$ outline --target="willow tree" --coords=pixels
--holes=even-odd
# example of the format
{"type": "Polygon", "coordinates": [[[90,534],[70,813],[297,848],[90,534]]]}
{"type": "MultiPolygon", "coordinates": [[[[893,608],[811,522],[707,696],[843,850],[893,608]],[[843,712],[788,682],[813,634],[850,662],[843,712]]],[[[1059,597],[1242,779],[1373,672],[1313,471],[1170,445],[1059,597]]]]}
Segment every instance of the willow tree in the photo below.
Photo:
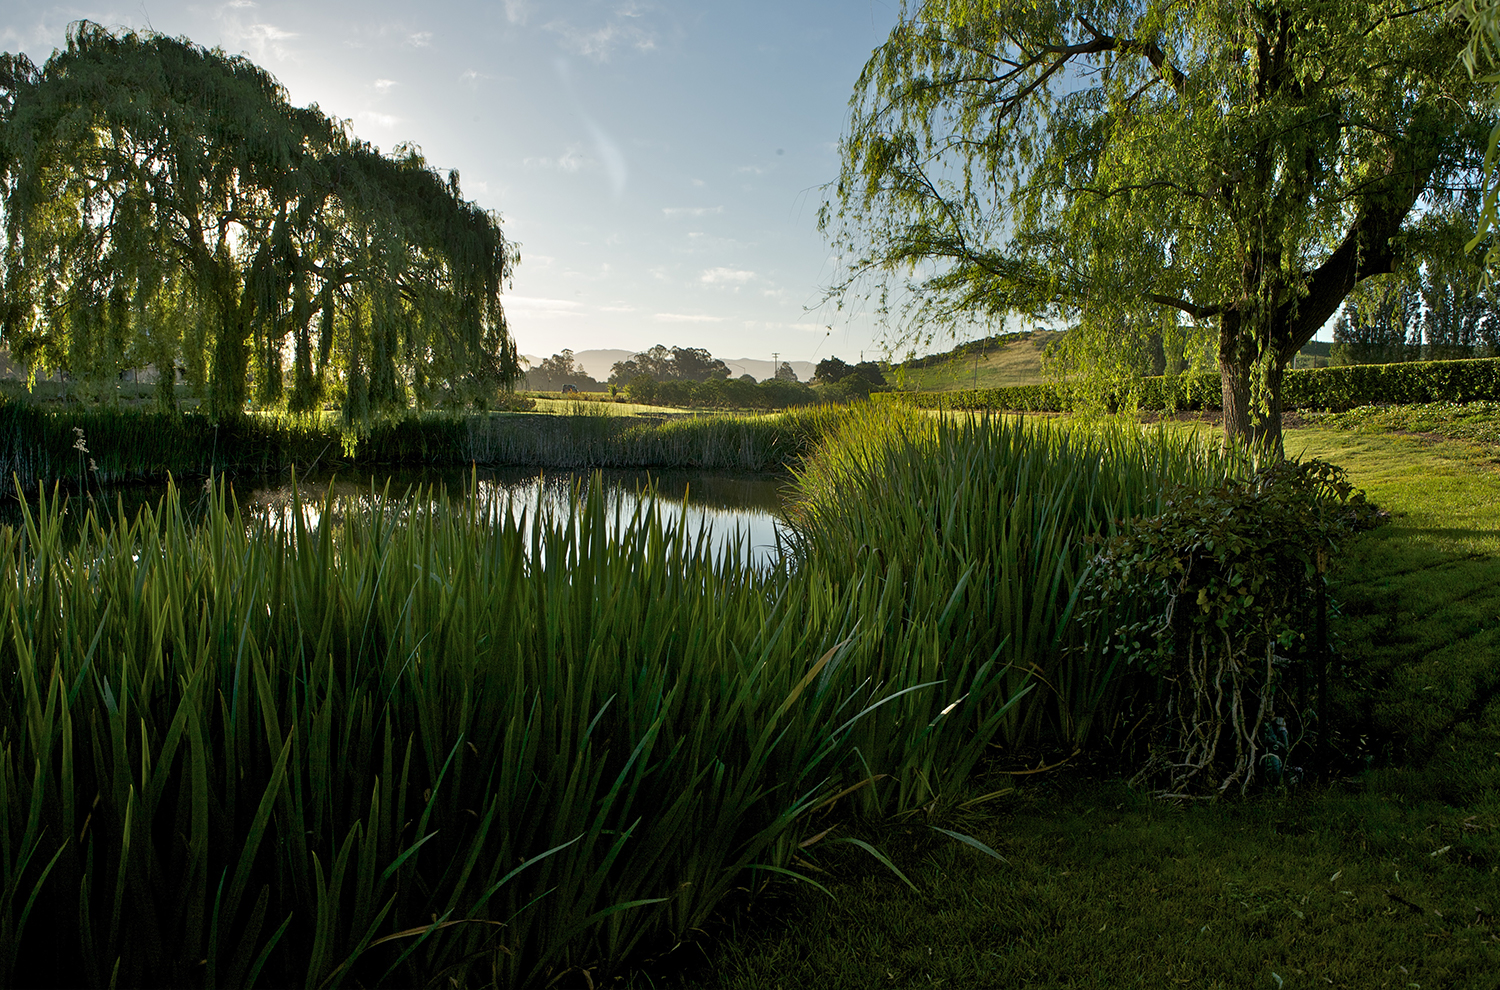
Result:
{"type": "Polygon", "coordinates": [[[882,293],[910,290],[902,309],[911,326],[949,325],[971,316],[1013,313],[1068,323],[1067,356],[1106,376],[1164,333],[1211,343],[1223,381],[1225,431],[1279,450],[1282,372],[1360,281],[1411,263],[1428,245],[1466,240],[1459,216],[1475,195],[1490,115],[1459,59],[1468,37],[1437,5],[1401,0],[929,0],[905,4],[898,24],[867,64],[855,88],[840,178],[821,219],[848,266],[840,294],[872,278],[882,293]]]}
{"type": "Polygon", "coordinates": [[[314,108],[295,108],[274,78],[248,60],[155,34],[116,34],[82,22],[70,28],[67,45],[38,69],[21,54],[0,57],[0,177],[6,233],[1,332],[19,359],[100,378],[138,355],[182,365],[199,381],[215,416],[236,415],[252,395],[261,402],[280,401],[290,363],[292,407],[310,407],[338,387],[346,393],[345,410],[360,417],[372,407],[439,400],[479,401],[520,374],[499,298],[517,257],[494,214],[463,200],[456,173],[440,176],[410,147],[384,156],[314,108]],[[183,311],[192,312],[200,324],[183,333],[183,311]]]}

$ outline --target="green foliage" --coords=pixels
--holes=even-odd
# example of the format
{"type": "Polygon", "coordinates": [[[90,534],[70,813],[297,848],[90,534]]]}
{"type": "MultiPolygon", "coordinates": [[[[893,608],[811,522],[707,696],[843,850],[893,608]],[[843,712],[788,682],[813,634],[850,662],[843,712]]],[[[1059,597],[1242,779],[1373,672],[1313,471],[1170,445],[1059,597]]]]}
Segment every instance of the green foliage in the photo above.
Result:
{"type": "Polygon", "coordinates": [[[1282,372],[1358,282],[1434,251],[1454,250],[1465,234],[1492,111],[1458,63],[1464,40],[1434,4],[1416,10],[1402,0],[1184,4],[1168,0],[1004,0],[913,0],[856,82],[840,175],[820,218],[848,268],[830,294],[843,296],[873,282],[880,312],[899,306],[909,334],[920,337],[1011,314],[1077,325],[1058,357],[1065,372],[1085,371],[1091,388],[1118,392],[1124,379],[1215,347],[1229,433],[1279,450],[1282,372]]]}
{"type": "MultiPolygon", "coordinates": [[[[941,615],[948,701],[959,706],[951,718],[980,719],[964,692],[990,690],[989,677],[1003,682],[1005,698],[1031,688],[1000,725],[1001,737],[1010,747],[1090,745],[1110,736],[1121,708],[1117,672],[1105,659],[1081,649],[1070,600],[1091,556],[1085,537],[1113,534],[1124,519],[1160,510],[1164,491],[1175,483],[1211,483],[1234,470],[1238,460],[1187,437],[1117,425],[1077,428],[989,417],[939,418],[869,406],[856,408],[798,473],[790,539],[795,559],[816,561],[838,581],[848,581],[874,560],[883,574],[879,588],[912,620],[941,615]]],[[[951,790],[917,799],[953,798],[951,790]]]]}
{"type": "Polygon", "coordinates": [[[1421,403],[1398,406],[1363,406],[1341,412],[1309,413],[1304,417],[1311,423],[1321,427],[1368,435],[1406,433],[1473,441],[1490,445],[1500,445],[1500,401],[1475,401],[1466,403],[1421,403]]]}
{"type": "Polygon", "coordinates": [[[1400,364],[1335,367],[1287,373],[1287,401],[1292,408],[1343,410],[1366,405],[1490,401],[1500,398],[1500,358],[1456,361],[1409,362],[1400,364]]]}
{"type": "Polygon", "coordinates": [[[1315,460],[1301,463],[1277,460],[1244,479],[1229,478],[1209,486],[1178,486],[1166,494],[1159,512],[1137,518],[1102,547],[1083,582],[1078,620],[1095,633],[1086,640],[1085,653],[1145,669],[1165,697],[1165,735],[1136,780],[1162,780],[1168,795],[1248,789],[1260,778],[1280,781],[1292,740],[1299,738],[1311,713],[1296,706],[1290,688],[1300,680],[1304,699],[1309,675],[1307,660],[1320,649],[1312,638],[1329,559],[1343,537],[1376,524],[1379,517],[1337,467],[1315,460]]]}
{"type": "Polygon", "coordinates": [[[608,381],[612,384],[632,383],[642,377],[658,382],[676,381],[685,382],[723,381],[731,374],[723,361],[715,358],[705,349],[673,347],[669,349],[659,343],[647,351],[638,353],[623,361],[615,363],[608,381]]]}
{"type": "Polygon", "coordinates": [[[559,353],[543,360],[526,374],[526,389],[534,391],[557,391],[571,385],[575,390],[603,391],[603,386],[595,380],[576,362],[572,349],[564,349],[559,353]]]}
{"type": "Polygon", "coordinates": [[[949,615],[901,616],[874,560],[832,582],[820,563],[762,571],[646,504],[625,520],[608,511],[596,484],[559,516],[540,509],[525,528],[498,507],[409,498],[357,515],[294,502],[287,525],[246,521],[218,494],[195,526],[176,492],[129,524],[87,518],[75,546],[61,539],[61,505],[45,499],[21,530],[0,529],[0,553],[13,580],[1,583],[0,752],[0,926],[7,934],[0,981],[8,985],[291,985],[550,984],[572,969],[616,970],[629,955],[685,936],[758,871],[786,871],[813,811],[848,786],[902,781],[897,811],[912,810],[919,780],[947,789],[983,749],[1009,704],[1000,681],[968,686],[972,703],[954,718],[940,652],[949,615]]]}
{"type": "Polygon", "coordinates": [[[868,394],[868,387],[861,395],[852,395],[847,391],[816,390],[795,380],[771,379],[761,382],[713,378],[703,381],[692,381],[679,379],[657,379],[645,374],[638,374],[626,387],[626,393],[631,402],[682,408],[781,410],[852,400],[868,394]]]}
{"type": "Polygon", "coordinates": [[[1492,451],[1413,438],[1289,427],[1286,448],[1340,464],[1393,517],[1390,523],[1346,543],[1334,562],[1329,593],[1341,603],[1332,627],[1342,660],[1331,679],[1353,768],[1374,756],[1374,769],[1342,775],[1336,784],[1236,801],[1165,804],[1113,778],[1117,764],[1077,758],[1049,774],[1008,775],[1037,766],[1035,759],[998,759],[972,793],[1015,787],[1004,798],[975,806],[959,828],[1000,852],[1003,864],[916,826],[859,833],[880,847],[921,892],[853,853],[818,858],[828,891],[788,896],[769,923],[741,925],[708,950],[704,967],[687,982],[704,990],[771,990],[794,987],[950,986],[1237,987],[1328,986],[1489,987],[1500,968],[1500,759],[1500,624],[1500,506],[1492,451]]]}
{"type": "Polygon", "coordinates": [[[107,381],[124,368],[153,363],[168,379],[182,366],[217,420],[238,416],[247,401],[304,412],[340,399],[347,419],[362,421],[392,407],[491,403],[520,372],[499,299],[518,255],[501,234],[498,217],[461,198],[457,173],[441,176],[409,145],[384,156],[314,108],[293,108],[275,79],[245,59],[156,34],[114,33],[82,21],[70,29],[67,46],[38,69],[21,54],[0,59],[0,181],[7,237],[0,332],[20,362],[107,381]]]}
{"type": "MultiPolygon", "coordinates": [[[[1384,365],[1360,365],[1294,370],[1285,372],[1284,407],[1290,409],[1345,411],[1359,406],[1422,403],[1462,403],[1492,401],[1500,396],[1500,358],[1451,361],[1412,362],[1384,365]]],[[[1032,385],[929,393],[891,393],[883,399],[920,408],[1031,411],[1067,411],[1088,406],[1090,399],[1065,385],[1032,385]]],[[[1131,379],[1104,397],[1111,407],[1171,412],[1221,408],[1222,388],[1219,374],[1205,373],[1131,379]]]]}

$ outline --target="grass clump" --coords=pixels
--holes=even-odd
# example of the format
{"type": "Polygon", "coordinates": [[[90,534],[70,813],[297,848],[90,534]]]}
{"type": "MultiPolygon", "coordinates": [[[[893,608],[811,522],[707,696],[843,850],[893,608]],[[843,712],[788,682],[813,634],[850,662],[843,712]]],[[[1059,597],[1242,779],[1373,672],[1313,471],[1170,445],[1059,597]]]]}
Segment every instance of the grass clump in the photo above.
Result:
{"type": "Polygon", "coordinates": [[[7,985],[422,985],[431,980],[498,986],[544,985],[569,970],[612,970],[639,947],[692,930],[754,869],[784,869],[810,808],[833,793],[847,760],[840,740],[878,698],[847,656],[845,613],[856,594],[791,595],[740,559],[645,508],[614,529],[597,490],[563,515],[536,519],[527,538],[508,514],[416,503],[309,524],[299,503],[289,528],[247,523],[223,503],[190,524],[176,492],[126,526],[90,519],[81,538],[64,543],[60,508],[50,501],[19,530],[0,528],[1,589],[0,704],[0,983],[7,985]]]}
{"type": "MultiPolygon", "coordinates": [[[[1078,586],[1096,552],[1086,539],[1113,535],[1132,517],[1159,512],[1165,494],[1174,484],[1209,484],[1239,470],[1242,461],[1215,446],[1163,430],[1145,431],[1116,422],[1079,427],[990,416],[934,417],[895,406],[850,417],[796,476],[791,549],[796,560],[817,560],[840,582],[874,560],[884,576],[884,593],[896,598],[904,615],[940,614],[947,626],[941,668],[950,675],[957,669],[988,670],[1009,695],[1029,691],[998,726],[1000,738],[1010,748],[1048,747],[1081,748],[1119,733],[1121,673],[1073,620],[1078,586]]],[[[950,680],[950,701],[957,705],[964,692],[950,680]]]]}

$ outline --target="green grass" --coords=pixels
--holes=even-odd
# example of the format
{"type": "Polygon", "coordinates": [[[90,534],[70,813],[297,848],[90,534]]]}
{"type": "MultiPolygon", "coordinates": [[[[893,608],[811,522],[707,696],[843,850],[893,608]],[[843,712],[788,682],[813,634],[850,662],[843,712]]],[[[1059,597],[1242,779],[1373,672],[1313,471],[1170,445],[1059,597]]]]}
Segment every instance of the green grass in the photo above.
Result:
{"type": "Polygon", "coordinates": [[[1117,782],[1122,768],[1108,761],[1035,775],[1008,776],[1040,761],[1015,757],[994,762],[971,786],[974,794],[1012,785],[1016,791],[951,824],[992,846],[1006,861],[998,862],[917,822],[861,833],[886,852],[918,890],[844,847],[815,856],[831,896],[790,888],[773,916],[727,920],[712,945],[680,971],[641,974],[636,986],[681,984],[717,990],[770,990],[781,987],[1433,987],[1493,990],[1500,967],[1500,561],[1500,476],[1490,449],[1470,443],[1320,429],[1288,430],[1287,452],[1339,462],[1392,516],[1390,524],[1354,539],[1338,560],[1334,589],[1344,613],[1336,621],[1344,667],[1337,686],[1349,735],[1340,740],[1349,771],[1332,785],[1183,808],[1152,802],[1117,782]]]}
{"type": "Polygon", "coordinates": [[[611,398],[605,393],[584,393],[566,396],[538,393],[532,393],[536,412],[554,415],[581,415],[594,414],[618,416],[642,416],[675,417],[713,414],[704,410],[686,410],[677,408],[619,401],[611,398]]]}
{"type": "Polygon", "coordinates": [[[1043,354],[1048,343],[1056,337],[1054,332],[1040,331],[1026,339],[1011,341],[999,348],[975,358],[958,354],[943,363],[921,368],[895,367],[887,377],[890,382],[898,388],[915,391],[941,391],[970,388],[990,388],[1041,383],[1047,380],[1043,372],[1043,354]]]}
{"type": "Polygon", "coordinates": [[[1311,425],[1363,434],[1418,434],[1430,438],[1464,439],[1490,445],[1500,445],[1500,402],[1475,402],[1466,404],[1431,403],[1397,406],[1366,406],[1338,413],[1305,413],[1304,417],[1311,425]]]}

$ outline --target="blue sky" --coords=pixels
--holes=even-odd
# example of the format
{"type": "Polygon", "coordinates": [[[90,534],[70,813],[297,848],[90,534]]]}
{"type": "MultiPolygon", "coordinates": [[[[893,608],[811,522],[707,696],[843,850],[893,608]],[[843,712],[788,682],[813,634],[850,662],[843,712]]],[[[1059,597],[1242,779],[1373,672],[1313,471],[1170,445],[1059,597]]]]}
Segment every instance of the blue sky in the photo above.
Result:
{"type": "Polygon", "coordinates": [[[26,52],[38,64],[63,43],[68,23],[85,18],[112,28],[149,29],[249,56],[275,74],[296,104],[316,103],[329,115],[350,120],[356,134],[387,150],[404,141],[419,145],[432,165],[459,171],[465,195],[502,215],[507,236],[520,243],[522,259],[505,307],[521,351],[545,357],[566,347],[641,349],[654,345],[705,347],[719,357],[817,361],[832,354],[851,360],[881,352],[880,331],[869,318],[818,306],[835,265],[815,223],[824,185],[838,175],[837,145],[854,81],[868,56],[896,23],[897,0],[763,0],[755,3],[679,0],[532,0],[330,3],[251,0],[205,3],[142,1],[130,6],[7,3],[0,7],[0,50],[26,52]]]}

